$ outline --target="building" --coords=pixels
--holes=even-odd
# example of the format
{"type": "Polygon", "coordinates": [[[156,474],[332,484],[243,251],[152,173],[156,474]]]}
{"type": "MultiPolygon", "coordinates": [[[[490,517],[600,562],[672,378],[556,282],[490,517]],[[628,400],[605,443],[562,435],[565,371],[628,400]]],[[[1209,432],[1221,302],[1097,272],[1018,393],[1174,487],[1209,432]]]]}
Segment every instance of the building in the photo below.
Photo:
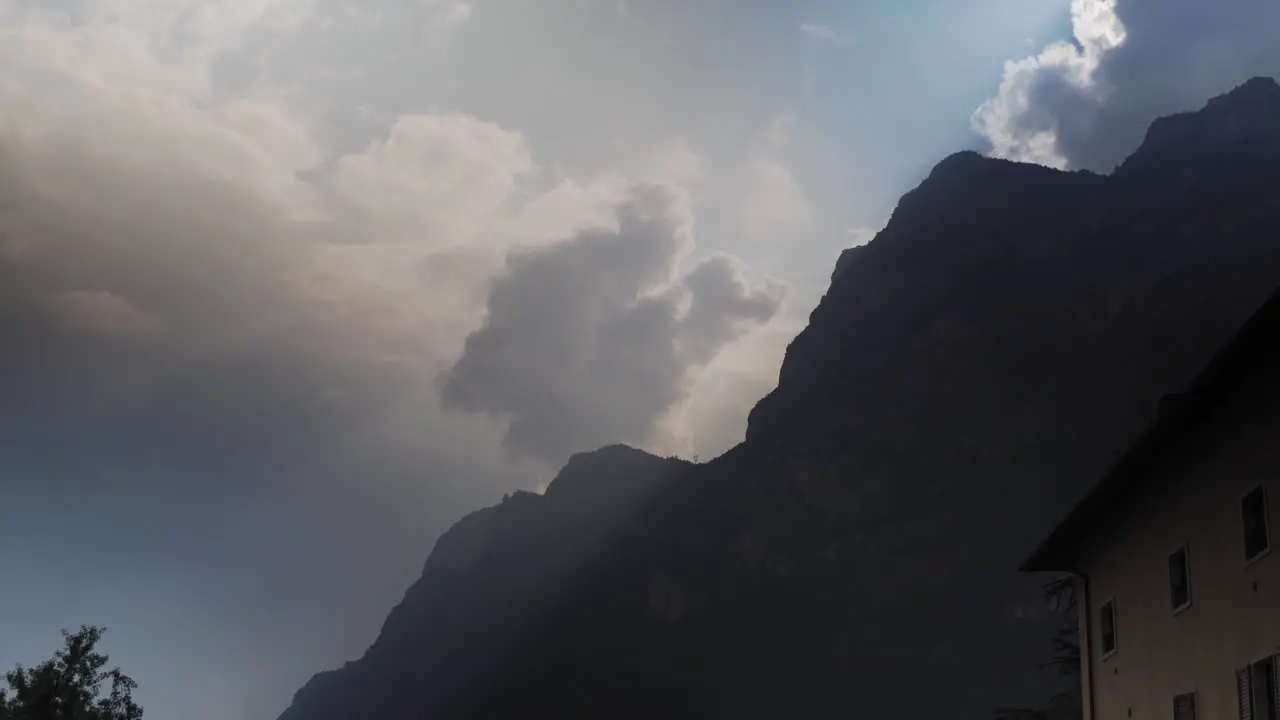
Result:
{"type": "Polygon", "coordinates": [[[1280,296],[1278,292],[1243,326],[1184,392],[1162,399],[1156,420],[1026,561],[1023,572],[1066,572],[1076,576],[1081,638],[1083,704],[1086,720],[1280,720],[1280,557],[1273,557],[1272,525],[1277,522],[1280,499],[1280,296]]]}

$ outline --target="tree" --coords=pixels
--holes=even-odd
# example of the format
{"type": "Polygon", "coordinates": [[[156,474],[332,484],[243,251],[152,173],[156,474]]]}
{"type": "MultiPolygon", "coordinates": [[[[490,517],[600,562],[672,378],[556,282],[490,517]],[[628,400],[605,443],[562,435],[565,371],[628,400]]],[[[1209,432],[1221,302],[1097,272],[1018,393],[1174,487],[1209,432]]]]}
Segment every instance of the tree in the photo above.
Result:
{"type": "Polygon", "coordinates": [[[1047,583],[1043,588],[1043,597],[1052,612],[1067,619],[1053,637],[1053,655],[1045,665],[1056,670],[1060,677],[1068,681],[1066,688],[1052,697],[1045,708],[998,708],[994,714],[994,720],[1079,720],[1083,715],[1080,685],[1081,661],[1077,619],[1076,583],[1074,577],[1066,576],[1047,583]]]}
{"type": "Polygon", "coordinates": [[[28,670],[20,665],[5,675],[8,691],[0,689],[0,720],[141,720],[144,711],[132,699],[131,694],[137,684],[117,668],[107,670],[108,656],[95,651],[105,629],[93,626],[82,626],[76,633],[63,630],[64,646],[49,660],[28,670]]]}

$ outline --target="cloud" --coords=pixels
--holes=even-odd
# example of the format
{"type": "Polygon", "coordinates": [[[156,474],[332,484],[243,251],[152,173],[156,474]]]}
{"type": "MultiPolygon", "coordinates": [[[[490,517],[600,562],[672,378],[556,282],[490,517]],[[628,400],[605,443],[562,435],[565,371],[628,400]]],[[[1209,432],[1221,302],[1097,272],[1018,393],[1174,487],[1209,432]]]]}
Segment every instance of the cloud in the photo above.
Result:
{"type": "Polygon", "coordinates": [[[658,148],[648,159],[647,166],[640,171],[641,177],[648,181],[682,187],[696,186],[706,180],[707,174],[704,160],[693,148],[687,138],[679,137],[661,144],[658,148]]]}
{"type": "MultiPolygon", "coordinates": [[[[573,298],[538,297],[522,318],[530,338],[515,338],[517,358],[538,338],[557,337],[588,366],[591,393],[571,383],[543,385],[537,402],[500,398],[499,409],[567,418],[563,437],[538,437],[536,458],[554,462],[572,449],[622,440],[644,443],[660,418],[687,399],[689,378],[724,346],[776,311],[777,288],[737,287],[740,268],[718,255],[679,279],[673,269],[691,248],[692,210],[663,191],[634,187],[622,176],[548,181],[521,133],[449,111],[404,114],[356,151],[332,152],[299,98],[259,85],[246,94],[221,96],[207,82],[222,54],[259,36],[310,22],[297,5],[282,1],[221,4],[194,29],[162,3],[92,3],[78,22],[8,6],[0,50],[0,103],[15,110],[0,117],[0,361],[10,410],[40,413],[14,437],[14,462],[51,463],[61,443],[85,443],[85,451],[58,463],[117,468],[142,490],[167,462],[237,479],[205,490],[230,497],[303,481],[342,483],[336,474],[380,449],[378,464],[394,474],[462,463],[468,453],[491,454],[502,428],[490,419],[458,416],[441,407],[432,379],[447,369],[462,380],[478,372],[471,364],[504,313],[501,299],[537,290],[521,285],[537,275],[590,267],[596,279],[610,278],[585,317],[573,298]],[[201,57],[174,60],[132,33],[144,25],[154,37],[194,32],[201,57]],[[582,229],[615,217],[631,245],[582,229]],[[150,435],[165,440],[147,444],[111,441],[150,435]],[[327,466],[311,475],[283,466],[327,466]]],[[[685,141],[660,147],[648,174],[671,183],[699,181],[701,161],[685,141]]],[[[521,482],[515,461],[494,482],[521,482]]]]}
{"type": "MultiPolygon", "coordinates": [[[[134,167],[55,146],[1,147],[0,187],[21,188],[20,200],[7,206],[0,223],[10,251],[0,263],[8,292],[0,308],[0,353],[6,391],[32,399],[42,422],[24,424],[33,433],[16,455],[43,464],[40,453],[68,442],[82,445],[85,463],[174,462],[206,466],[225,448],[279,449],[281,462],[309,442],[332,434],[329,450],[339,446],[348,421],[374,411],[397,383],[414,384],[414,364],[430,367],[437,357],[415,346],[430,337],[448,347],[429,305],[433,290],[381,269],[381,247],[358,252],[331,240],[351,225],[292,218],[270,200],[194,172],[134,167]],[[140,455],[128,456],[134,442],[109,445],[122,434],[168,438],[140,455]],[[326,394],[346,398],[321,407],[317,399],[326,394]],[[396,357],[413,361],[394,366],[396,357]],[[130,388],[122,403],[120,387],[130,388]]],[[[216,463],[255,456],[235,451],[216,463]]]]}
{"type": "Polygon", "coordinates": [[[440,13],[447,22],[454,23],[464,23],[470,19],[473,11],[472,3],[468,0],[423,0],[426,7],[440,13]]]}
{"type": "Polygon", "coordinates": [[[738,338],[747,324],[765,324],[778,312],[784,289],[775,282],[767,281],[760,287],[750,287],[745,280],[740,262],[727,254],[716,254],[696,266],[683,280],[684,289],[688,292],[690,305],[678,326],[678,337],[681,353],[690,366],[702,365],[713,359],[724,345],[738,338]]]}
{"type": "Polygon", "coordinates": [[[1280,43],[1276,43],[1280,17],[1280,6],[1265,0],[1071,0],[1074,42],[1055,42],[1033,56],[1007,63],[999,91],[975,112],[972,125],[990,144],[995,156],[1062,167],[1110,171],[1139,145],[1149,123],[1157,117],[1194,108],[1256,75],[1280,75],[1280,43]]]}
{"type": "Polygon", "coordinates": [[[840,36],[835,29],[828,25],[812,23],[801,23],[799,30],[807,37],[817,41],[833,43],[843,45],[849,42],[840,36]]]}
{"type": "Polygon", "coordinates": [[[381,226],[389,234],[400,239],[441,246],[471,239],[482,231],[484,223],[497,215],[521,178],[533,169],[532,155],[522,135],[463,115],[418,114],[398,117],[385,140],[375,140],[362,153],[342,156],[323,177],[328,188],[366,222],[381,226]]]}
{"type": "Polygon", "coordinates": [[[705,460],[715,455],[707,449],[729,448],[743,440],[748,415],[757,401],[776,386],[778,369],[781,365],[789,342],[805,327],[806,320],[803,314],[785,307],[772,321],[724,348],[696,379],[691,400],[677,409],[679,421],[691,429],[690,437],[682,443],[678,438],[674,444],[682,458],[698,454],[705,460]]]}
{"type": "Polygon", "coordinates": [[[165,326],[162,320],[138,308],[126,299],[108,291],[64,290],[53,296],[51,301],[69,328],[112,337],[124,337],[162,332],[165,326]]]}
{"type": "Polygon", "coordinates": [[[765,234],[780,230],[809,226],[812,222],[812,208],[791,169],[783,163],[768,159],[760,159],[751,163],[749,169],[749,193],[744,201],[743,210],[743,224],[750,234],[765,234]]]}
{"type": "MultiPolygon", "coordinates": [[[[465,511],[551,474],[564,449],[685,432],[660,424],[685,401],[700,368],[775,310],[779,289],[737,282],[746,272],[719,255],[679,273],[692,245],[692,212],[673,190],[640,189],[624,173],[573,174],[542,163],[524,132],[463,113],[419,107],[332,132],[325,83],[300,90],[303,69],[284,62],[262,67],[281,47],[324,38],[322,23],[355,7],[337,0],[85,0],[51,4],[0,1],[0,276],[0,558],[21,561],[54,515],[71,530],[49,539],[40,556],[82,582],[32,580],[6,599],[39,611],[44,595],[64,594],[94,608],[93,621],[158,635],[204,626],[226,630],[199,651],[137,667],[157,711],[190,705],[178,690],[216,673],[246,693],[224,693],[205,717],[247,717],[281,705],[310,672],[359,652],[419,566],[434,534],[465,511]],[[435,378],[486,376],[481,361],[528,361],[470,398],[524,424],[444,407],[435,378]],[[149,579],[134,595],[146,599],[117,612],[98,590],[124,580],[107,572],[149,579]],[[545,364],[554,339],[578,377],[545,364]],[[504,454],[503,438],[526,438],[532,458],[504,454]]],[[[669,185],[698,182],[703,167],[690,145],[675,142],[657,155],[649,174],[669,185]]],[[[413,3],[395,7],[397,28],[409,34],[459,20],[465,3],[413,3]]],[[[305,72],[346,70],[375,85],[378,75],[343,66],[345,45],[305,72]]],[[[38,620],[17,612],[0,636],[13,637],[38,620]]]]}
{"type": "Polygon", "coordinates": [[[514,251],[508,258],[506,273],[496,281],[488,298],[488,314],[483,327],[469,337],[461,359],[441,380],[446,406],[508,418],[507,444],[513,449],[558,463],[574,452],[616,440],[644,444],[652,438],[659,422],[687,396],[692,372],[704,366],[750,326],[765,323],[777,312],[782,294],[779,286],[748,287],[733,260],[720,254],[704,260],[681,278],[672,277],[679,256],[691,243],[691,217],[677,195],[656,186],[635,186],[617,210],[617,228],[584,230],[568,240],[546,247],[514,251]]]}
{"type": "MultiPolygon", "coordinates": [[[[153,461],[210,467],[208,457],[244,441],[260,451],[222,454],[217,466],[235,461],[247,489],[265,462],[292,462],[296,456],[347,453],[327,465],[344,467],[374,445],[387,451],[381,463],[454,462],[457,449],[497,436],[494,423],[460,418],[441,409],[431,379],[449,367],[465,376],[464,341],[490,312],[490,324],[471,339],[489,337],[497,302],[533,273],[585,265],[624,275],[616,286],[599,288],[606,316],[594,319],[546,312],[530,316],[530,332],[592,349],[600,379],[593,397],[570,385],[544,387],[542,401],[583,425],[539,447],[585,449],[584,442],[644,441],[657,419],[686,398],[688,376],[762,317],[772,299],[728,282],[730,260],[714,257],[683,279],[672,277],[681,254],[691,252],[692,212],[676,200],[654,200],[619,174],[582,180],[551,175],[537,166],[522,134],[466,115],[447,112],[401,113],[379,134],[352,152],[328,147],[306,100],[263,81],[234,94],[216,88],[217,67],[232,54],[268,51],[341,4],[295,0],[228,0],[198,14],[168,3],[96,0],[78,5],[73,17],[6,3],[0,34],[0,102],[13,110],[0,116],[0,350],[5,386],[46,418],[29,426],[27,459],[35,462],[59,440],[86,441],[128,463],[126,443],[113,450],[106,438],[157,432],[173,442],[152,444],[153,461]],[[640,236],[635,247],[611,253],[599,234],[578,232],[616,216],[640,236]],[[439,425],[440,444],[422,443],[384,415],[439,425]],[[538,254],[550,241],[568,236],[588,254],[538,254]],[[489,293],[509,247],[518,242],[529,248],[510,255],[507,273],[489,293]],[[611,385],[636,404],[599,397],[611,385]],[[637,364],[628,353],[643,350],[659,360],[637,364]],[[55,396],[84,410],[64,414],[55,396]],[[458,442],[460,432],[476,433],[475,443],[458,442]],[[629,351],[608,360],[611,347],[629,351]],[[175,37],[194,52],[178,52],[175,37]],[[298,450],[312,443],[324,453],[298,450]]],[[[662,146],[641,174],[674,186],[702,181],[700,156],[682,138],[662,146]]]]}
{"type": "Polygon", "coordinates": [[[813,208],[789,164],[790,137],[793,121],[789,115],[774,120],[755,142],[745,169],[745,190],[742,197],[741,216],[742,231],[749,236],[770,236],[776,233],[811,227],[813,220],[813,208]]]}
{"type": "Polygon", "coordinates": [[[805,23],[800,26],[801,32],[810,37],[818,39],[830,40],[836,37],[835,31],[830,27],[825,25],[809,23],[805,23]]]}

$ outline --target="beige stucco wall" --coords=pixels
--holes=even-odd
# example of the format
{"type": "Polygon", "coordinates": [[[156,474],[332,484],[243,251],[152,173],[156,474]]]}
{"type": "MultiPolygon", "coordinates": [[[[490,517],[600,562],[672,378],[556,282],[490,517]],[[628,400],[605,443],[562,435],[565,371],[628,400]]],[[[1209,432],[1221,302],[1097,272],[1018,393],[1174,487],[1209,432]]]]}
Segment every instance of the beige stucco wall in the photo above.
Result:
{"type": "Polygon", "coordinates": [[[1200,720],[1229,720],[1238,716],[1235,670],[1280,650],[1280,499],[1280,422],[1273,403],[1260,402],[1273,384],[1257,378],[1241,398],[1224,408],[1212,434],[1184,444],[1171,456],[1165,458],[1159,471],[1179,480],[1168,491],[1152,499],[1084,559],[1081,569],[1090,576],[1091,635],[1086,656],[1093,669],[1097,720],[1171,720],[1175,694],[1197,692],[1200,720]],[[1272,553],[1248,564],[1244,559],[1241,496],[1261,482],[1267,486],[1272,553]],[[1175,615],[1170,607],[1167,556],[1183,543],[1188,544],[1192,605],[1175,615]],[[1111,657],[1101,658],[1098,613],[1103,602],[1115,598],[1117,650],[1111,657]]]}

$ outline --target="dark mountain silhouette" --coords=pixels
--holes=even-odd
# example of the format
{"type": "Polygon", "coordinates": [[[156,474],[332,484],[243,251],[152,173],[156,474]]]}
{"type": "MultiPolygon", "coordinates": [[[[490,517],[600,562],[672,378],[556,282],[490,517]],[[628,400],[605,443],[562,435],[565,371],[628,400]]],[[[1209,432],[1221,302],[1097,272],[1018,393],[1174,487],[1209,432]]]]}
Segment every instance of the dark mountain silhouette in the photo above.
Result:
{"type": "Polygon", "coordinates": [[[1195,112],[1156,121],[1141,148],[1111,176],[1063,172],[960,153],[947,158],[902,199],[889,224],[871,243],[842,254],[828,292],[788,351],[777,388],[754,408],[745,442],[712,462],[694,465],[617,446],[573,457],[543,496],[522,493],[463,519],[439,540],[423,571],[363,658],[308,682],[281,720],[579,717],[924,718],[987,718],[994,707],[1043,700],[1052,681],[1039,667],[1052,631],[1034,610],[1035,580],[1015,576],[1019,559],[1156,413],[1160,397],[1181,387],[1280,282],[1280,85],[1257,78],[1195,112]]]}

